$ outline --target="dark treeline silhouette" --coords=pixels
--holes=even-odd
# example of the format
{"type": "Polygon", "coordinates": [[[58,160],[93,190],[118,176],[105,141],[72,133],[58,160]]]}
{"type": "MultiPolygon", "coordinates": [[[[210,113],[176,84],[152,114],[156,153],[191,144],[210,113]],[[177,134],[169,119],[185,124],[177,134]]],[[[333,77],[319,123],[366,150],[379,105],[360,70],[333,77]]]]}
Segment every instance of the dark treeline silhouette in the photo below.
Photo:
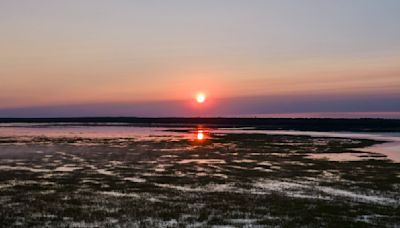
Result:
{"type": "Polygon", "coordinates": [[[54,123],[73,124],[77,123],[83,125],[102,124],[106,123],[113,124],[133,124],[143,126],[167,126],[171,127],[186,126],[194,126],[201,125],[204,127],[254,127],[258,129],[279,130],[292,130],[315,131],[349,131],[372,132],[389,132],[400,131],[400,120],[394,119],[347,119],[301,118],[292,119],[288,118],[179,118],[152,118],[130,117],[81,117],[77,118],[0,118],[0,123],[54,123]]]}

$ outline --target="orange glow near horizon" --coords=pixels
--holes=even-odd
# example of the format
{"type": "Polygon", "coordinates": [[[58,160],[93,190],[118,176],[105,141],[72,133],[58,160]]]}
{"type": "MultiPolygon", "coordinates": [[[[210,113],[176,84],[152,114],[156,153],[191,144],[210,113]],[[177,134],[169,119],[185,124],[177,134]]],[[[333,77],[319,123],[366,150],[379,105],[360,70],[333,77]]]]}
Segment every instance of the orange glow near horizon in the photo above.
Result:
{"type": "Polygon", "coordinates": [[[204,103],[206,99],[206,98],[205,94],[201,93],[198,93],[196,96],[196,101],[199,103],[204,103]]]}

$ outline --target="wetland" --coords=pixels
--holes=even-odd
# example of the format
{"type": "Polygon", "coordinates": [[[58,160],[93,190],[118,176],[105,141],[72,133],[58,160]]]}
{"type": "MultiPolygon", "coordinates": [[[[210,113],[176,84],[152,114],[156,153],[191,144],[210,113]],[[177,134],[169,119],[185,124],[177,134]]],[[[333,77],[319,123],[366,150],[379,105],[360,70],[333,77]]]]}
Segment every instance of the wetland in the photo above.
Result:
{"type": "Polygon", "coordinates": [[[71,125],[47,124],[8,124],[0,126],[0,226],[5,227],[161,227],[282,227],[304,226],[308,227],[335,226],[363,227],[370,226],[396,227],[400,225],[400,183],[399,148],[400,136],[396,133],[313,132],[270,130],[247,128],[224,128],[199,126],[191,127],[146,127],[133,125],[99,124],[92,126],[76,124],[71,125]]]}

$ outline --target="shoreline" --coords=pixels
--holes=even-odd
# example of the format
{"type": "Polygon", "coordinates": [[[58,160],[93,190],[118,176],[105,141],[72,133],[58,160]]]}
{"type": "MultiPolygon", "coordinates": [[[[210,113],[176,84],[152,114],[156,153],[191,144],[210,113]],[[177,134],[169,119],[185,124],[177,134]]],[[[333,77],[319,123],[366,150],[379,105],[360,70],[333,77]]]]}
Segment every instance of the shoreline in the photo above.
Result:
{"type": "Polygon", "coordinates": [[[176,117],[172,118],[153,118],[131,117],[83,117],[79,118],[0,118],[0,124],[11,124],[15,123],[24,124],[54,124],[67,126],[68,125],[117,125],[153,127],[195,127],[200,125],[204,127],[234,128],[241,127],[253,127],[262,130],[287,130],[310,131],[341,132],[349,131],[354,132],[400,132],[400,120],[394,119],[335,119],[303,118],[299,119],[281,118],[224,118],[220,117],[216,118],[180,118],[176,117]]]}

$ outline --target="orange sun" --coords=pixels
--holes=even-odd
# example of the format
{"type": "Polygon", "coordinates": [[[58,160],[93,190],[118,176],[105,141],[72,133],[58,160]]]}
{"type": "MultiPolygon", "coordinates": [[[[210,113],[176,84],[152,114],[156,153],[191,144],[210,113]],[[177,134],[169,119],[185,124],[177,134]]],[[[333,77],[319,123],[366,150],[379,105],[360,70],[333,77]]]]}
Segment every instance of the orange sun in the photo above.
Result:
{"type": "Polygon", "coordinates": [[[196,95],[196,99],[198,103],[204,103],[206,99],[206,97],[203,93],[199,93],[196,95]]]}

